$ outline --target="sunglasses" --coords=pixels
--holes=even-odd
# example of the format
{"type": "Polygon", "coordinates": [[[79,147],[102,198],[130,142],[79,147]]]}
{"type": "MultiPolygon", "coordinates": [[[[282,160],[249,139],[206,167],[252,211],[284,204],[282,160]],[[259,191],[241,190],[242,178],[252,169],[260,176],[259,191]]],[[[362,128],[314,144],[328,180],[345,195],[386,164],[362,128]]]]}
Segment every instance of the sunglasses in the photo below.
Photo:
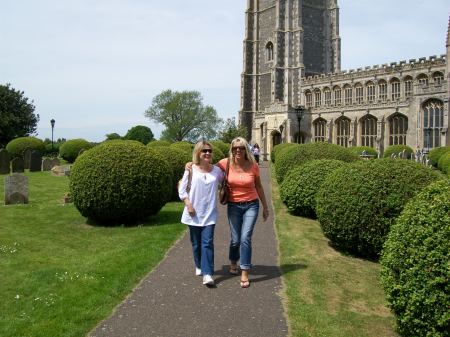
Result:
{"type": "Polygon", "coordinates": [[[232,147],[232,151],[236,151],[238,150],[243,151],[245,150],[245,146],[239,146],[235,147],[232,147]]]}
{"type": "Polygon", "coordinates": [[[204,153],[212,153],[213,152],[212,149],[202,149],[201,152],[204,153]]]}

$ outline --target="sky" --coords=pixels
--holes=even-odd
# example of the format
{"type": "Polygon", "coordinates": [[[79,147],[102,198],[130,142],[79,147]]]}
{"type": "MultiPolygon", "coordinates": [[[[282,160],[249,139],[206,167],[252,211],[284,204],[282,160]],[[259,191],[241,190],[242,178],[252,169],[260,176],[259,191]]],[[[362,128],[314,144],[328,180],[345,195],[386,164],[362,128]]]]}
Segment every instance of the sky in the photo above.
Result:
{"type": "MultiPolygon", "coordinates": [[[[83,138],[89,141],[99,142],[104,140],[106,134],[117,133],[123,136],[134,125],[147,125],[158,139],[163,128],[144,116],[144,112],[151,104],[153,98],[164,90],[198,90],[202,95],[204,104],[213,106],[221,118],[237,117],[240,104],[240,78],[243,58],[242,43],[244,37],[246,0],[64,0],[0,0],[0,84],[8,84],[20,91],[33,102],[40,117],[37,132],[39,139],[51,138],[50,120],[55,119],[54,138],[83,138]]],[[[342,70],[444,54],[450,7],[449,0],[339,0],[342,70]]]]}

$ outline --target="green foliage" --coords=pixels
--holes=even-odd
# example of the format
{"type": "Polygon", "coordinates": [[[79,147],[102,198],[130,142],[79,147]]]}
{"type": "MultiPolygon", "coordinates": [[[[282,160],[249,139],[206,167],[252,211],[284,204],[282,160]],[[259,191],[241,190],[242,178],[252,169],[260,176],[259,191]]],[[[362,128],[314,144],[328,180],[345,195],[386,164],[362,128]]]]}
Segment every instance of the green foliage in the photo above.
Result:
{"type": "Polygon", "coordinates": [[[359,156],[361,156],[364,150],[367,154],[368,155],[374,156],[371,158],[375,159],[378,158],[378,154],[376,150],[374,148],[367,146],[357,146],[355,147],[349,147],[349,150],[353,153],[359,156]]]}
{"type": "Polygon", "coordinates": [[[247,139],[248,135],[248,131],[246,127],[243,125],[237,125],[234,117],[232,118],[228,118],[225,122],[223,127],[219,134],[219,139],[223,142],[229,144],[231,143],[233,139],[237,137],[241,137],[245,139],[247,139]]]}
{"type": "Polygon", "coordinates": [[[6,150],[10,153],[11,158],[18,157],[22,157],[24,152],[27,148],[38,151],[42,154],[46,153],[45,152],[45,146],[43,141],[37,138],[33,137],[20,137],[10,141],[6,146],[6,150]]]}
{"type": "Polygon", "coordinates": [[[105,225],[122,224],[131,224],[148,216],[157,213],[170,198],[172,190],[172,169],[166,159],[155,151],[135,141],[109,141],[93,148],[80,156],[73,166],[71,173],[70,189],[74,204],[83,216],[105,225]]]}
{"type": "Polygon", "coordinates": [[[411,158],[411,154],[414,152],[412,148],[408,146],[404,145],[391,145],[386,148],[383,155],[384,158],[390,158],[392,154],[394,154],[398,157],[400,153],[401,153],[404,149],[407,156],[407,160],[411,158]]]}
{"type": "Polygon", "coordinates": [[[154,136],[150,128],[146,126],[141,125],[137,125],[129,129],[127,133],[124,137],[125,140],[135,140],[140,142],[144,144],[145,145],[150,142],[154,140],[154,136]]]}
{"type": "Polygon", "coordinates": [[[123,138],[117,133],[110,133],[105,135],[106,139],[104,140],[119,140],[123,138]]]}
{"type": "Polygon", "coordinates": [[[153,140],[147,144],[147,146],[152,147],[167,147],[171,145],[171,143],[167,141],[159,140],[153,140]]]}
{"type": "Polygon", "coordinates": [[[62,158],[70,163],[73,163],[76,159],[78,156],[81,149],[87,150],[91,148],[92,146],[93,145],[86,140],[82,139],[71,139],[62,144],[59,149],[59,153],[62,158]]]}
{"type": "Polygon", "coordinates": [[[272,163],[275,163],[276,158],[275,160],[277,154],[278,154],[284,149],[291,146],[298,146],[298,144],[296,143],[282,143],[274,146],[271,152],[271,159],[272,163]]]}
{"type": "Polygon", "coordinates": [[[191,154],[190,155],[192,159],[192,155],[193,149],[195,145],[191,143],[183,141],[179,141],[181,142],[176,142],[171,144],[170,147],[171,147],[183,150],[184,151],[189,154],[191,154]]]}
{"type": "Polygon", "coordinates": [[[288,172],[280,187],[280,194],[281,198],[286,205],[291,214],[305,216],[314,218],[316,215],[316,195],[322,183],[329,174],[336,169],[344,166],[347,163],[337,160],[322,159],[309,161],[302,165],[294,168],[288,172]]]}
{"type": "Polygon", "coordinates": [[[145,111],[145,116],[156,122],[164,125],[166,129],[162,131],[161,139],[174,142],[186,140],[194,142],[202,138],[207,139],[214,139],[217,133],[217,129],[221,122],[221,120],[218,116],[216,111],[213,107],[208,105],[204,106],[202,102],[203,99],[200,93],[196,91],[183,91],[181,92],[166,90],[153,98],[152,105],[145,111]]]}
{"type": "Polygon", "coordinates": [[[213,148],[213,163],[216,163],[222,159],[226,157],[225,155],[220,148],[215,146],[212,144],[211,144],[213,148]]]}
{"type": "Polygon", "coordinates": [[[398,329],[403,336],[450,337],[450,270],[449,266],[450,254],[450,182],[447,178],[432,184],[407,204],[391,230],[382,253],[381,261],[382,269],[381,278],[390,306],[397,317],[398,329]]]}
{"type": "Polygon", "coordinates": [[[438,162],[438,167],[440,170],[448,175],[450,175],[450,152],[447,152],[441,156],[438,162]]]}
{"type": "Polygon", "coordinates": [[[24,92],[16,90],[10,86],[10,83],[5,85],[0,85],[0,145],[4,146],[14,139],[19,137],[23,137],[31,135],[35,133],[39,119],[39,115],[34,115],[35,107],[32,101],[30,103],[24,95],[24,92]]]}
{"type": "Polygon", "coordinates": [[[293,146],[286,147],[276,155],[275,167],[277,180],[280,184],[289,170],[310,160],[317,159],[332,159],[341,160],[345,162],[350,162],[360,160],[360,157],[350,152],[349,149],[338,145],[322,142],[316,142],[318,143],[297,144],[293,146]]]}
{"type": "Polygon", "coordinates": [[[225,155],[223,156],[228,156],[229,151],[230,147],[230,144],[224,143],[223,141],[217,140],[215,141],[209,141],[214,148],[215,149],[220,149],[220,151],[225,155]]]}
{"type": "Polygon", "coordinates": [[[438,147],[433,149],[428,153],[428,157],[430,160],[431,164],[435,167],[439,166],[438,165],[439,160],[441,156],[449,152],[450,152],[450,146],[441,146],[443,147],[438,147]]]}
{"type": "Polygon", "coordinates": [[[363,257],[377,258],[391,226],[402,210],[407,202],[421,190],[432,182],[443,178],[442,174],[425,166],[411,161],[385,158],[371,161],[366,160],[350,164],[334,171],[325,179],[317,195],[316,212],[325,236],[337,247],[363,257]]]}

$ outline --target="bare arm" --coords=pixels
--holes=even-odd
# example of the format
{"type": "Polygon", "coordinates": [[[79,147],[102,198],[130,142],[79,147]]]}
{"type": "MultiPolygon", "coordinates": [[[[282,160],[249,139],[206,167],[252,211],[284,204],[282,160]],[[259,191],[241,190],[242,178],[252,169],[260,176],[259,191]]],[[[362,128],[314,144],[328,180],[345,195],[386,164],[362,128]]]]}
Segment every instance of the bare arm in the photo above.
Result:
{"type": "Polygon", "coordinates": [[[255,179],[255,185],[259,198],[261,201],[263,208],[263,220],[266,221],[268,217],[269,213],[268,207],[264,191],[261,181],[260,177],[258,175],[255,179]]]}

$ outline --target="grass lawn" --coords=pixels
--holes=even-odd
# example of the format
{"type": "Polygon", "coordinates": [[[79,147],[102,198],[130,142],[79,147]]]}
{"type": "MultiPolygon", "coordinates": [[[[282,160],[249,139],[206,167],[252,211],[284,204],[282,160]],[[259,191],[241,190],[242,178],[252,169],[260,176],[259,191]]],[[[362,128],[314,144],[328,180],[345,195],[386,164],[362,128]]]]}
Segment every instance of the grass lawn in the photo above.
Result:
{"type": "Polygon", "coordinates": [[[279,197],[279,187],[272,172],[272,189],[280,251],[280,260],[285,286],[285,309],[288,313],[291,336],[302,337],[386,337],[397,336],[394,329],[395,321],[386,304],[384,294],[379,283],[379,272],[380,266],[376,263],[344,255],[336,251],[328,245],[328,240],[323,236],[319,223],[314,220],[290,215],[279,197]]]}
{"type": "Polygon", "coordinates": [[[151,270],[164,256],[167,250],[184,233],[185,227],[179,221],[182,209],[182,203],[169,203],[158,214],[139,226],[126,228],[122,227],[110,228],[89,226],[72,204],[62,205],[63,194],[68,191],[68,177],[53,177],[49,172],[26,173],[29,179],[29,205],[4,206],[4,175],[0,175],[0,287],[0,336],[44,337],[83,336],[102,319],[108,316],[116,305],[121,302],[143,276],[151,270]]]}

